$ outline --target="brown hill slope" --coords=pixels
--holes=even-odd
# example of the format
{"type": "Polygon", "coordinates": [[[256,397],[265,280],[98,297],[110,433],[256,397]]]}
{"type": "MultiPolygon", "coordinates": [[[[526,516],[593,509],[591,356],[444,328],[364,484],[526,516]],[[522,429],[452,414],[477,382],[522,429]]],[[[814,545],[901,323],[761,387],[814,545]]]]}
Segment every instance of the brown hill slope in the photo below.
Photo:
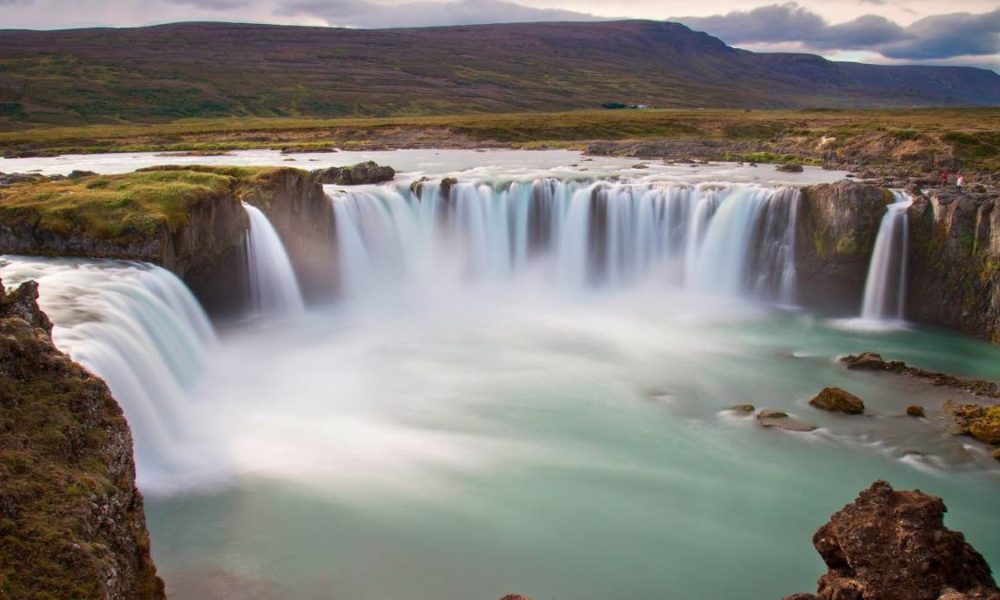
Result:
{"type": "Polygon", "coordinates": [[[1000,105],[1000,76],[991,71],[956,67],[893,67],[830,62],[814,55],[757,54],[729,47],[719,40],[676,23],[641,21],[587,23],[542,23],[384,30],[358,30],[209,23],[176,24],[142,28],[49,31],[0,31],[0,123],[82,123],[244,115],[267,116],[344,116],[536,111],[596,107],[605,102],[636,102],[658,107],[835,107],[1000,105]]]}

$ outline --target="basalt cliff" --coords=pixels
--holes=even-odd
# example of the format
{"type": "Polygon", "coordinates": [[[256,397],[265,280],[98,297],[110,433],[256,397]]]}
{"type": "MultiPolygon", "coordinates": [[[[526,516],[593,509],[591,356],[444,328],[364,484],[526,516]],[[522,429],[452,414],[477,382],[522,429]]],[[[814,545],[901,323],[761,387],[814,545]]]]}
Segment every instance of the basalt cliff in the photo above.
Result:
{"type": "Polygon", "coordinates": [[[164,587],[152,562],[141,493],[136,489],[131,434],[123,414],[104,383],[54,347],[51,337],[51,324],[36,302],[38,285],[31,281],[8,293],[0,282],[0,493],[0,597],[22,600],[58,598],[164,600],[164,587]]]}

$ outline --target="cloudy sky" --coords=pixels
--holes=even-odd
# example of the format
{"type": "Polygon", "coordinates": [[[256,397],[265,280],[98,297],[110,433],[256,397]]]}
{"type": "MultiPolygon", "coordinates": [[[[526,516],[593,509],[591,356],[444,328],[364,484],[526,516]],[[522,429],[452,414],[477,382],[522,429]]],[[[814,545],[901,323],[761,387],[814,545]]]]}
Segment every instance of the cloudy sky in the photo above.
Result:
{"type": "Polygon", "coordinates": [[[834,59],[884,63],[956,64],[980,66],[1000,71],[1000,9],[996,0],[801,0],[794,2],[739,0],[704,0],[700,2],[661,0],[403,0],[0,0],[0,27],[44,29],[97,26],[132,26],[179,21],[202,20],[254,22],[367,28],[527,21],[638,18],[675,20],[714,35],[735,46],[760,51],[809,51],[834,59]]]}

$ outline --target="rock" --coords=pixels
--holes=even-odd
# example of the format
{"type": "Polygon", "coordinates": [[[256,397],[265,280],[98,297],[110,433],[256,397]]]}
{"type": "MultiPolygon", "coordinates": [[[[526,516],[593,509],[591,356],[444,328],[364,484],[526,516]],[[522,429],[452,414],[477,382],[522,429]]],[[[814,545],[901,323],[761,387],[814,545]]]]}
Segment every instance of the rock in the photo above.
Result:
{"type": "Polygon", "coordinates": [[[921,406],[915,405],[911,405],[906,408],[906,414],[911,417],[924,418],[925,416],[925,409],[921,406]]]}
{"type": "Polygon", "coordinates": [[[648,169],[648,165],[647,165],[643,163],[638,163],[633,165],[632,164],[632,169],[648,169]]]}
{"type": "Polygon", "coordinates": [[[425,182],[429,181],[429,177],[423,176],[419,180],[415,180],[410,184],[409,188],[412,194],[418,197],[421,195],[422,189],[425,182]]]}
{"type": "Polygon", "coordinates": [[[803,172],[804,168],[801,164],[793,163],[789,163],[785,164],[780,164],[776,166],[775,170],[780,172],[799,173],[803,172]]]}
{"type": "Polygon", "coordinates": [[[949,191],[927,190],[927,197],[917,199],[908,211],[911,241],[908,278],[920,284],[921,293],[908,296],[907,319],[949,327],[1000,345],[1000,267],[1000,212],[995,191],[990,197],[972,193],[954,194],[949,191]]]}
{"type": "Polygon", "coordinates": [[[993,445],[1000,445],[1000,404],[989,406],[970,404],[960,405],[949,400],[945,402],[944,408],[952,417],[955,423],[957,434],[970,436],[986,444],[993,445]]]}
{"type": "Polygon", "coordinates": [[[376,184],[392,180],[395,176],[395,171],[392,167],[379,165],[372,160],[347,167],[335,167],[314,171],[312,174],[316,181],[322,184],[349,185],[376,184]]]}
{"type": "Polygon", "coordinates": [[[1000,448],[996,448],[992,453],[992,457],[997,460],[1000,461],[1000,448]]]}
{"type": "Polygon", "coordinates": [[[857,396],[837,387],[826,387],[808,403],[816,408],[830,412],[839,412],[852,415],[857,414],[863,414],[865,409],[863,401],[857,396]]]}
{"type": "Polygon", "coordinates": [[[737,404],[729,409],[730,411],[745,415],[749,415],[755,412],[755,407],[751,404],[737,404]]]}
{"type": "Polygon", "coordinates": [[[916,491],[895,491],[885,481],[877,481],[854,501],[832,516],[831,520],[814,534],[813,543],[829,570],[818,579],[818,600],[938,600],[946,594],[963,594],[970,599],[994,600],[1000,598],[1000,594],[985,560],[959,533],[944,527],[943,518],[946,509],[941,499],[916,491]]]}
{"type": "Polygon", "coordinates": [[[81,179],[83,178],[96,176],[99,174],[93,171],[83,170],[72,170],[67,176],[68,179],[81,179]]]}
{"type": "Polygon", "coordinates": [[[132,438],[125,417],[104,383],[54,347],[50,335],[51,323],[36,304],[37,284],[28,281],[9,294],[0,282],[0,423],[3,427],[0,472],[0,598],[84,598],[164,600],[164,587],[152,562],[142,497],[135,485],[132,438]]]}
{"type": "Polygon", "coordinates": [[[518,594],[509,594],[500,598],[500,600],[531,600],[531,598],[518,594]]]}
{"type": "Polygon", "coordinates": [[[858,355],[849,355],[840,359],[840,362],[844,364],[849,370],[884,370],[885,362],[880,354],[872,352],[865,352],[858,355]]]}
{"type": "Polygon", "coordinates": [[[442,196],[446,199],[450,197],[450,192],[452,187],[458,183],[458,179],[451,177],[447,177],[442,179],[440,183],[440,192],[442,196]]]}
{"type": "Polygon", "coordinates": [[[925,380],[937,387],[948,387],[958,389],[976,395],[994,398],[1000,398],[1000,386],[993,382],[982,380],[961,379],[947,374],[912,367],[901,361],[884,361],[880,355],[870,352],[866,352],[859,355],[849,355],[840,359],[841,363],[845,364],[848,369],[859,370],[885,371],[891,373],[908,375],[912,377],[925,380]]]}
{"type": "Polygon", "coordinates": [[[792,418],[786,413],[782,411],[764,409],[756,417],[759,424],[766,428],[775,428],[789,431],[804,432],[810,432],[816,429],[814,425],[792,418]]]}
{"type": "Polygon", "coordinates": [[[799,301],[807,306],[856,309],[858,298],[862,297],[876,237],[888,203],[892,201],[891,194],[876,186],[845,179],[835,183],[807,186],[800,189],[799,208],[796,216],[795,257],[799,301]]]}

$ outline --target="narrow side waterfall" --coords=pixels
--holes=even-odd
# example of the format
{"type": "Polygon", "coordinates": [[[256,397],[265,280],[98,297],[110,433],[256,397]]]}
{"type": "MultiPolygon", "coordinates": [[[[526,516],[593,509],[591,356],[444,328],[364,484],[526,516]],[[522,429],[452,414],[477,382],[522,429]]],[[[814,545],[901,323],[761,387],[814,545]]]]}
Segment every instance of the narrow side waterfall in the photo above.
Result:
{"type": "Polygon", "coordinates": [[[298,314],[304,312],[304,300],[291,263],[279,236],[265,215],[258,208],[246,203],[242,203],[250,219],[250,229],[247,235],[246,242],[252,303],[257,312],[269,316],[285,316],[298,314]]]}
{"type": "Polygon", "coordinates": [[[908,225],[907,210],[912,204],[912,198],[903,191],[894,190],[895,201],[887,207],[887,211],[881,222],[871,260],[866,282],[861,315],[863,319],[875,321],[902,320],[904,311],[905,299],[906,268],[908,253],[908,225]]]}
{"type": "Polygon", "coordinates": [[[445,197],[437,184],[426,184],[418,196],[403,188],[367,187],[357,191],[336,191],[331,197],[335,217],[342,290],[349,296],[367,288],[445,277],[467,281],[502,281],[527,275],[572,287],[615,287],[655,281],[694,291],[751,297],[792,304],[795,289],[794,236],[799,193],[795,188],[713,184],[687,185],[624,183],[608,181],[586,182],[543,179],[499,184],[465,183],[453,185],[445,197]]]}
{"type": "Polygon", "coordinates": [[[191,418],[189,399],[217,337],[203,310],[185,285],[169,271],[151,265],[114,261],[87,262],[75,259],[48,259],[5,257],[0,263],[0,277],[11,286],[30,279],[39,281],[40,305],[54,323],[53,338],[58,347],[106,381],[112,392],[122,406],[133,432],[140,483],[153,483],[173,472],[187,472],[205,457],[199,449],[198,424],[191,418]]]}

